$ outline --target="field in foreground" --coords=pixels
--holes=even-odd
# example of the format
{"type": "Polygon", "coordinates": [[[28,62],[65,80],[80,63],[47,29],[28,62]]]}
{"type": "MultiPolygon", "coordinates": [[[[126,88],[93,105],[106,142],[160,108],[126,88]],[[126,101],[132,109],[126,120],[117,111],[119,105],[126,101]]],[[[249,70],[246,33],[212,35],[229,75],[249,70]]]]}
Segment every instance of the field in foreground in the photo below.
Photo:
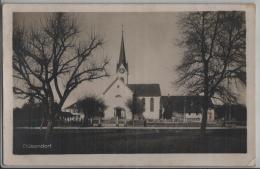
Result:
{"type": "Polygon", "coordinates": [[[95,154],[134,153],[246,153],[247,149],[246,129],[213,129],[207,130],[206,138],[202,139],[200,137],[200,129],[117,129],[108,129],[104,128],[100,129],[89,129],[54,129],[53,132],[52,137],[48,143],[44,142],[44,129],[42,132],[38,129],[14,129],[14,144],[13,150],[14,154],[91,154],[95,153],[95,154]]]}

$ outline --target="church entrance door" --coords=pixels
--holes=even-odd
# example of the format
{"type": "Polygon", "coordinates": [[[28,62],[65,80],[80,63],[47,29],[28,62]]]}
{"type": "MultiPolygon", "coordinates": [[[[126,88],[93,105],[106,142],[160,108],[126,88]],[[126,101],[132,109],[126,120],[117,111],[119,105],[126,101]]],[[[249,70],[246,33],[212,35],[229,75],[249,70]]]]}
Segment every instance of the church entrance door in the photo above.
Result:
{"type": "Polygon", "coordinates": [[[116,126],[126,126],[126,114],[125,109],[120,107],[117,107],[113,110],[115,110],[115,114],[116,122],[115,120],[116,126]]]}
{"type": "Polygon", "coordinates": [[[116,118],[117,116],[120,120],[121,119],[125,117],[123,115],[124,111],[122,108],[118,107],[116,109],[115,107],[115,112],[116,118]]]}

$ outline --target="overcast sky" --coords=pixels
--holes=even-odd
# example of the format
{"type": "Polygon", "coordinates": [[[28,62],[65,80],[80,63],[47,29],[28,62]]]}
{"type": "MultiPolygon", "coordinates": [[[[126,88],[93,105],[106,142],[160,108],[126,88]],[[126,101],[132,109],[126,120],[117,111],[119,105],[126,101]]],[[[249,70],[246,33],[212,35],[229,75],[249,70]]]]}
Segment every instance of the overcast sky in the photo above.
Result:
{"type": "MultiPolygon", "coordinates": [[[[180,13],[74,13],[73,16],[78,19],[81,30],[81,37],[83,41],[87,34],[92,29],[94,29],[104,37],[105,41],[103,48],[97,52],[97,56],[102,58],[106,56],[111,60],[108,66],[108,70],[111,75],[111,77],[91,82],[82,83],[69,97],[65,105],[66,106],[77,100],[77,99],[89,94],[93,94],[100,95],[115,78],[116,64],[119,58],[122,24],[124,28],[124,33],[126,57],[129,67],[129,83],[159,83],[161,88],[162,95],[167,95],[168,93],[172,95],[181,95],[185,94],[171,83],[176,79],[177,75],[174,69],[180,62],[181,57],[182,59],[182,49],[176,46],[176,39],[180,39],[180,33],[178,30],[177,21],[180,13]]],[[[23,23],[26,25],[37,25],[39,18],[44,17],[43,13],[20,13],[14,15],[14,23],[23,23]]],[[[16,105],[21,105],[23,101],[15,100],[16,105]]]]}

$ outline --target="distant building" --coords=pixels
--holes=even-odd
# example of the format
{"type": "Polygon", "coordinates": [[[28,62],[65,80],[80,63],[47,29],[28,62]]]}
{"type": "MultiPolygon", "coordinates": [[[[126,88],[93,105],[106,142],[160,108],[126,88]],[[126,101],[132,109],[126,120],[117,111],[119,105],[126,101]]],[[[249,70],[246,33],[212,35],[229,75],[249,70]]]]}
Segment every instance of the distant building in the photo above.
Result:
{"type": "Polygon", "coordinates": [[[245,105],[239,104],[225,104],[221,105],[215,105],[216,118],[219,119],[225,119],[227,121],[237,121],[246,122],[247,120],[247,109],[245,105]]]}
{"type": "Polygon", "coordinates": [[[81,119],[85,118],[84,117],[84,113],[83,112],[79,112],[77,106],[76,102],[75,104],[74,102],[73,104],[69,106],[64,109],[66,113],[67,112],[70,112],[72,116],[75,116],[81,119]]]}
{"type": "MultiPolygon", "coordinates": [[[[174,119],[172,120],[183,122],[181,121],[188,122],[201,122],[203,109],[202,108],[204,100],[203,101],[203,96],[161,96],[161,103],[160,101],[161,109],[161,117],[165,119],[174,119]]],[[[214,111],[212,102],[211,101],[207,117],[208,117],[207,121],[214,121],[215,117],[215,113],[214,111]]]]}

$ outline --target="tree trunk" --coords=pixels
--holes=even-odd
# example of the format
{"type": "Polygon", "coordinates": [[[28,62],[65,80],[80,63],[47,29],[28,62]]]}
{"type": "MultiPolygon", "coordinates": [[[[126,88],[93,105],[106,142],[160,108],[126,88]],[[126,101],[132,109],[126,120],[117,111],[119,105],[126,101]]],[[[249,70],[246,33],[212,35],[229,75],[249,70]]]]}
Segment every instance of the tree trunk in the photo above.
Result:
{"type": "Polygon", "coordinates": [[[51,134],[54,124],[55,120],[55,113],[57,113],[57,111],[60,111],[60,108],[56,107],[56,109],[54,109],[54,101],[53,97],[48,97],[47,105],[48,105],[46,119],[47,117],[47,127],[45,135],[45,141],[49,141],[51,134]]]}
{"type": "Polygon", "coordinates": [[[45,135],[45,139],[44,137],[45,141],[49,141],[49,137],[50,138],[53,127],[53,122],[55,122],[51,119],[50,118],[47,122],[47,127],[45,135]]]}
{"type": "Polygon", "coordinates": [[[86,127],[87,125],[87,115],[85,113],[83,120],[83,127],[86,127]]]}
{"type": "Polygon", "coordinates": [[[205,135],[206,130],[207,118],[207,110],[205,109],[203,109],[203,112],[201,126],[201,131],[202,135],[205,135]]]}
{"type": "Polygon", "coordinates": [[[134,125],[134,115],[133,113],[132,120],[132,124],[134,128],[135,123],[134,125]]]}
{"type": "Polygon", "coordinates": [[[44,125],[45,119],[43,117],[42,120],[40,127],[40,131],[42,131],[43,123],[44,125]]]}
{"type": "Polygon", "coordinates": [[[207,118],[209,106],[209,101],[207,100],[209,100],[207,96],[203,96],[205,97],[203,105],[203,112],[202,116],[201,129],[201,135],[204,136],[205,136],[206,132],[207,118]]]}

